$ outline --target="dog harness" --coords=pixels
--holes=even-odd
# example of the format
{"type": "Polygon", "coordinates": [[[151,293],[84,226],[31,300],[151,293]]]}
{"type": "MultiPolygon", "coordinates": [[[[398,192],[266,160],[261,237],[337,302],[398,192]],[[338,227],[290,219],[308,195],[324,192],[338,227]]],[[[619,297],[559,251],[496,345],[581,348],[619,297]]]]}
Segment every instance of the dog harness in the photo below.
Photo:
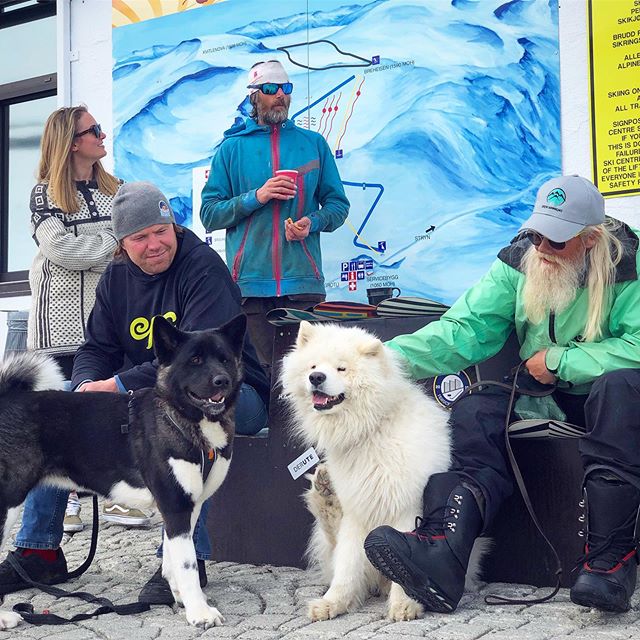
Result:
{"type": "MultiPolygon", "coordinates": [[[[212,448],[207,449],[200,449],[201,459],[201,474],[204,485],[217,459],[218,455],[217,449],[212,448]]],[[[129,433],[129,426],[132,421],[133,406],[135,398],[135,392],[131,390],[128,393],[130,397],[128,404],[129,414],[129,418],[128,422],[121,425],[121,433],[125,434],[129,433]]],[[[186,437],[183,430],[173,418],[165,407],[164,414],[182,435],[186,437]]]]}

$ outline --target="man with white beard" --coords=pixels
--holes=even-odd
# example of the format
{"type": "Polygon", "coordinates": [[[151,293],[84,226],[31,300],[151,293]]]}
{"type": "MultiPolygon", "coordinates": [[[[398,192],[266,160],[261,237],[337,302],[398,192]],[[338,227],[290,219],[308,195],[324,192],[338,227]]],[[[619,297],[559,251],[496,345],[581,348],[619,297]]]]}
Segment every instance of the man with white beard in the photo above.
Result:
{"type": "MultiPolygon", "coordinates": [[[[438,320],[410,335],[399,336],[387,344],[404,356],[415,380],[454,372],[486,359],[498,352],[514,329],[520,344],[520,355],[532,384],[555,385],[552,396],[557,412],[587,431],[579,443],[583,465],[587,531],[585,554],[576,564],[580,568],[570,596],[574,603],[607,611],[628,611],[636,580],[640,510],[640,286],[638,278],[638,232],[604,214],[604,199],[591,182],[573,174],[552,179],[540,186],[532,215],[523,225],[519,236],[501,252],[488,273],[438,320]]],[[[416,530],[405,534],[386,526],[375,528],[365,540],[365,550],[373,565],[431,612],[452,612],[462,596],[469,556],[474,540],[488,528],[502,503],[513,492],[513,481],[503,436],[510,392],[492,386],[462,398],[452,409],[453,461],[450,472],[432,475],[424,492],[423,513],[416,530]]]]}

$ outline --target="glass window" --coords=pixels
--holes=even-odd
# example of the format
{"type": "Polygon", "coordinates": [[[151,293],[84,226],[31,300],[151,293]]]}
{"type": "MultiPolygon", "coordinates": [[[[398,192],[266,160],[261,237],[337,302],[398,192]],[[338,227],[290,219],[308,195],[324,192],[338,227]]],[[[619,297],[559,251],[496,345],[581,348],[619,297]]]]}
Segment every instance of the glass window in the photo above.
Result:
{"type": "Polygon", "coordinates": [[[39,146],[45,120],[52,111],[56,109],[56,96],[20,103],[9,106],[9,222],[8,228],[9,232],[8,271],[28,270],[36,250],[36,245],[31,237],[29,199],[31,190],[35,184],[40,151],[39,146]]]}
{"type": "Polygon", "coordinates": [[[10,64],[0,63],[0,84],[2,84],[39,76],[54,72],[56,67],[56,16],[45,18],[28,22],[0,30],[0,60],[11,60],[10,64]]]}

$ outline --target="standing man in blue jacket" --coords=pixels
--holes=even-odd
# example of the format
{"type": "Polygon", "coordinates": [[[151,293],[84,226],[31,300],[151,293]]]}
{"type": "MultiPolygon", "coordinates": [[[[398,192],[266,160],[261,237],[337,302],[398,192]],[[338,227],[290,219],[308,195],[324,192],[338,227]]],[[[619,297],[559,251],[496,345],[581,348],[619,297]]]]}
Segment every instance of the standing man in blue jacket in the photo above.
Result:
{"type": "Polygon", "coordinates": [[[274,330],[266,319],[266,312],[277,307],[307,308],[325,299],[325,292],[320,243],[320,232],[330,232],[340,227],[348,216],[349,206],[332,153],[323,137],[315,132],[297,127],[288,117],[293,86],[281,64],[273,60],[254,64],[249,73],[248,94],[253,108],[250,118],[228,130],[212,161],[210,174],[202,193],[201,220],[207,231],[226,229],[226,253],[229,268],[242,293],[244,310],[248,318],[248,330],[263,365],[271,366],[274,330]],[[279,170],[296,170],[297,178],[275,174],[279,170]]]}

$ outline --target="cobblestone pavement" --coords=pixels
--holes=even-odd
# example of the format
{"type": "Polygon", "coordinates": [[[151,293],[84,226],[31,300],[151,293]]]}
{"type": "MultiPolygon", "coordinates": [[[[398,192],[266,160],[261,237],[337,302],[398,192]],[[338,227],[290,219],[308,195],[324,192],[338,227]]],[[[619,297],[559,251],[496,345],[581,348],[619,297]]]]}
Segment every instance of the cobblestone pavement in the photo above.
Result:
{"type": "MultiPolygon", "coordinates": [[[[425,637],[434,640],[619,640],[640,637],[640,593],[634,597],[632,611],[622,615],[607,614],[573,605],[569,600],[568,591],[564,590],[551,602],[533,606],[487,606],[483,599],[488,592],[511,596],[542,595],[549,590],[517,585],[491,585],[474,594],[466,594],[457,611],[450,615],[428,614],[421,620],[394,623],[384,619],[384,604],[381,598],[372,598],[360,610],[329,621],[311,624],[305,616],[306,600],[322,595],[324,587],[310,572],[288,567],[259,566],[212,562],[207,564],[209,583],[204,592],[226,618],[225,626],[206,630],[190,627],[179,607],[156,606],[144,614],[123,617],[111,614],[72,625],[35,627],[24,623],[9,632],[0,632],[0,638],[82,640],[189,640],[195,638],[237,638],[243,640],[330,640],[335,638],[392,640],[425,637]]],[[[97,555],[88,572],[62,588],[88,591],[120,603],[135,601],[141,587],[159,565],[154,551],[160,539],[160,523],[157,515],[149,529],[129,529],[102,522],[97,555]]],[[[19,601],[31,600],[37,612],[46,609],[65,617],[90,610],[91,605],[77,600],[55,601],[48,595],[31,590],[6,596],[3,608],[9,608],[19,601]]],[[[83,532],[64,538],[63,547],[71,569],[78,566],[87,555],[91,530],[87,527],[83,532]]],[[[85,521],[90,520],[91,503],[83,500],[85,521]]]]}

